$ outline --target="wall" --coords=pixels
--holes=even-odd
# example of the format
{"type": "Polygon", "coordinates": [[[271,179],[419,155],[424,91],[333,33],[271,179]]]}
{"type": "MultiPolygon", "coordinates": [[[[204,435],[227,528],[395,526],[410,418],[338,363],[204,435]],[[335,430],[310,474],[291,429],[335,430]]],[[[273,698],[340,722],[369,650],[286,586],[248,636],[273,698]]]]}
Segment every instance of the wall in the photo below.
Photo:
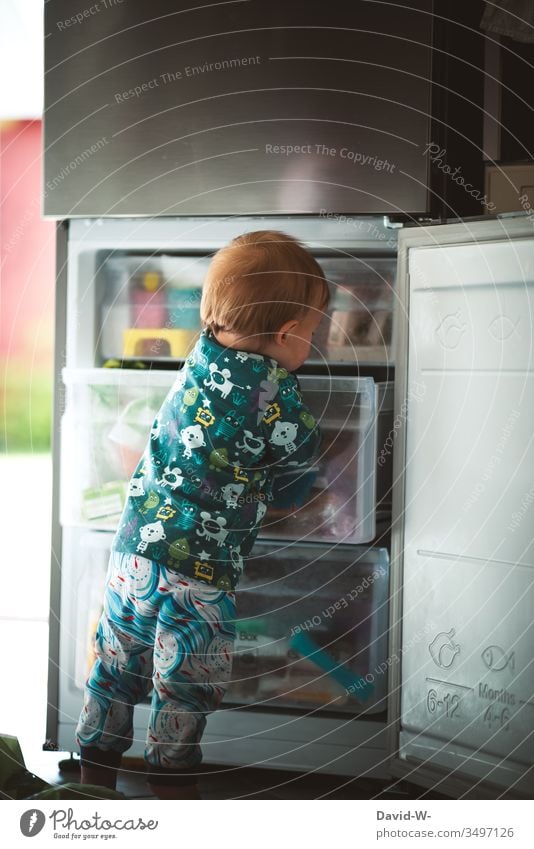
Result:
{"type": "Polygon", "coordinates": [[[0,123],[0,266],[1,270],[0,307],[0,389],[1,416],[0,451],[45,450],[51,445],[49,436],[52,384],[53,322],[55,265],[55,225],[41,217],[42,189],[42,125],[40,120],[7,122],[0,123]]]}

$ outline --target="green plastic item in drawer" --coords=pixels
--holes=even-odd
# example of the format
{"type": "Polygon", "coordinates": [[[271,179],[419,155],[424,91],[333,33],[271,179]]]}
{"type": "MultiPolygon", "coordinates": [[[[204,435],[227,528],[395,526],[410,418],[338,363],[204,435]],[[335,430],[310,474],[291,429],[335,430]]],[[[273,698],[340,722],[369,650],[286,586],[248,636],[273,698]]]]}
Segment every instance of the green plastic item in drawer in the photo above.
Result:
{"type": "Polygon", "coordinates": [[[168,316],[169,323],[172,328],[200,330],[200,309],[201,289],[195,288],[193,289],[167,289],[167,302],[168,316]]]}

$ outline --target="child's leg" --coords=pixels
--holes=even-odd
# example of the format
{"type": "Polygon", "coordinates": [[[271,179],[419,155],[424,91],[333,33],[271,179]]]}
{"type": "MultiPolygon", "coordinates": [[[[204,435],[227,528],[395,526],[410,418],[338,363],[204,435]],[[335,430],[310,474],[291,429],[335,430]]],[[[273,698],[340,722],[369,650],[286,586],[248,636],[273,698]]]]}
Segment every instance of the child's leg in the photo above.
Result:
{"type": "Polygon", "coordinates": [[[158,567],[145,559],[133,563],[132,556],[112,552],[108,572],[103,614],[100,619],[95,638],[95,650],[97,657],[86,683],[83,708],[79,718],[76,735],[81,757],[81,783],[102,785],[114,788],[122,755],[131,745],[133,734],[133,707],[147,695],[152,685],[152,659],[157,610],[151,601],[157,581],[158,567]],[[137,581],[139,569],[143,570],[143,584],[137,581]]]}
{"type": "Polygon", "coordinates": [[[147,777],[151,789],[161,798],[193,798],[197,770],[202,758],[200,742],[205,727],[207,714],[217,709],[223,697],[230,678],[232,651],[235,634],[235,594],[218,590],[162,568],[161,581],[170,588],[161,606],[158,618],[153,660],[154,666],[152,705],[145,754],[148,771],[147,777]]]}

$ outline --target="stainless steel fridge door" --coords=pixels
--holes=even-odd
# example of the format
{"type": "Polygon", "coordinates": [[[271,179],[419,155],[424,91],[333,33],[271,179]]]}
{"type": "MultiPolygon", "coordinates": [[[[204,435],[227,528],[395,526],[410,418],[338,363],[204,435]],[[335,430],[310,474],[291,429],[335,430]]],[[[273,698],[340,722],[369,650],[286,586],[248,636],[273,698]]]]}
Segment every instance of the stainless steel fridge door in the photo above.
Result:
{"type": "Polygon", "coordinates": [[[534,393],[533,319],[534,307],[534,223],[525,214],[406,230],[400,234],[398,276],[400,325],[396,365],[394,468],[389,699],[390,747],[393,773],[452,795],[488,798],[531,795],[534,781],[534,646],[533,429],[534,393]]]}

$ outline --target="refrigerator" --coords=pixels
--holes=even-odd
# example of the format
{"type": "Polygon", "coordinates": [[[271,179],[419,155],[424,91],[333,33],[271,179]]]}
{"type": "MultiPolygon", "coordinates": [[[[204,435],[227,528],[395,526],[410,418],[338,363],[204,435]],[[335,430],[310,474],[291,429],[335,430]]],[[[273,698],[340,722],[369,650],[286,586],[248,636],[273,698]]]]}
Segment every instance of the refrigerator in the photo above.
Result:
{"type": "MultiPolygon", "coordinates": [[[[109,549],[124,501],[128,479],[144,447],[155,414],[198,333],[201,284],[212,253],[236,235],[256,229],[279,229],[300,239],[320,261],[331,291],[330,305],[316,335],[312,355],[297,377],[305,398],[323,433],[323,456],[297,479],[281,473],[239,587],[237,633],[231,683],[220,711],[210,716],[203,742],[204,761],[230,768],[247,765],[383,779],[399,776],[453,795],[527,794],[532,787],[534,684],[532,666],[533,552],[528,511],[532,497],[532,291],[534,251],[532,224],[525,214],[409,227],[381,216],[322,215],[71,219],[58,224],[58,262],[53,537],[49,687],[46,748],[72,751],[84,681],[93,659],[93,636],[100,613],[109,549]]],[[[149,702],[137,705],[132,755],[143,755],[149,702]]]]}

